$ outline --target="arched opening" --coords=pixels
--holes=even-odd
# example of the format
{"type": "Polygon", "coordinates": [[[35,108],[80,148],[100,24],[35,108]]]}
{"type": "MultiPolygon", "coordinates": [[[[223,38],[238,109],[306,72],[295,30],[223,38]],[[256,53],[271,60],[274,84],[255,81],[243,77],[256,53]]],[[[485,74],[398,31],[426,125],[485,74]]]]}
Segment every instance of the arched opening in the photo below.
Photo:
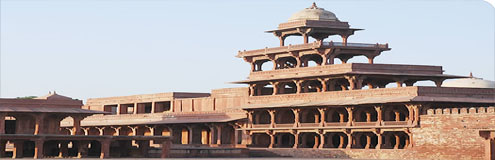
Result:
{"type": "Polygon", "coordinates": [[[254,72],[259,71],[264,71],[273,70],[273,63],[272,61],[267,59],[262,59],[264,60],[258,60],[253,63],[254,64],[253,68],[254,66],[254,72]]]}
{"type": "Polygon", "coordinates": [[[59,154],[60,150],[59,145],[59,141],[45,141],[43,144],[43,155],[46,157],[57,157],[59,154]]]}
{"type": "Polygon", "coordinates": [[[194,144],[210,144],[209,139],[211,132],[210,133],[210,128],[201,124],[197,124],[199,125],[194,126],[192,130],[193,130],[192,133],[193,134],[192,139],[193,137],[192,142],[194,144]]]}
{"type": "Polygon", "coordinates": [[[22,142],[19,143],[22,143],[22,148],[23,146],[22,150],[23,154],[21,155],[24,157],[34,157],[35,146],[35,142],[33,141],[26,141],[22,142]]]}
{"type": "Polygon", "coordinates": [[[189,136],[190,132],[188,128],[186,126],[178,125],[173,127],[172,132],[173,137],[172,138],[172,143],[175,144],[188,144],[190,143],[189,136]]]}
{"type": "Polygon", "coordinates": [[[280,82],[278,92],[279,90],[279,94],[292,94],[297,92],[297,88],[295,83],[293,82],[280,82]]]}
{"type": "Polygon", "coordinates": [[[294,140],[295,140],[293,135],[289,133],[279,133],[275,134],[275,147],[280,148],[291,148],[294,144],[294,140]]]}
{"type": "Polygon", "coordinates": [[[79,143],[78,141],[69,141],[67,147],[68,145],[68,156],[71,157],[76,157],[78,153],[79,143]]]}
{"type": "Polygon", "coordinates": [[[93,141],[90,142],[88,146],[88,157],[99,157],[101,153],[101,143],[98,141],[93,140],[93,141]]]}
{"type": "Polygon", "coordinates": [[[253,124],[269,124],[271,123],[270,120],[271,119],[269,114],[267,110],[258,110],[258,111],[253,112],[254,120],[253,124]]]}
{"type": "Polygon", "coordinates": [[[119,134],[123,136],[133,136],[133,132],[131,128],[126,126],[122,126],[120,129],[119,134]]]}
{"type": "Polygon", "coordinates": [[[105,127],[103,130],[103,134],[106,135],[110,135],[115,136],[117,134],[114,128],[109,127],[105,127]]]}
{"type": "Polygon", "coordinates": [[[408,134],[402,131],[387,131],[382,134],[382,147],[380,148],[389,149],[402,149],[407,148],[407,147],[410,143],[408,134]]]}
{"type": "Polygon", "coordinates": [[[347,134],[341,133],[327,133],[327,143],[326,143],[328,148],[345,148],[348,144],[348,139],[347,134]],[[328,142],[329,141],[331,142],[328,142]]]}
{"type": "Polygon", "coordinates": [[[326,117],[326,121],[330,123],[343,123],[348,121],[348,113],[346,109],[342,107],[338,107],[340,108],[333,108],[328,110],[327,113],[326,117]]]}
{"type": "Polygon", "coordinates": [[[253,141],[252,146],[255,147],[265,147],[265,148],[269,146],[270,144],[270,136],[268,134],[262,133],[253,133],[252,137],[253,139],[253,141]]]}
{"type": "Polygon", "coordinates": [[[17,122],[16,118],[13,116],[6,116],[5,119],[5,134],[16,134],[16,130],[17,122]]]}
{"type": "Polygon", "coordinates": [[[297,64],[297,62],[296,58],[292,57],[281,57],[276,60],[277,65],[276,69],[280,69],[295,68],[297,64]]]}
{"type": "Polygon", "coordinates": [[[315,108],[309,108],[307,109],[302,109],[301,112],[300,116],[301,123],[319,123],[320,114],[318,110],[315,108]]]}
{"type": "Polygon", "coordinates": [[[235,130],[232,126],[228,125],[224,127],[223,127],[221,131],[222,132],[221,135],[222,133],[221,140],[221,144],[234,144],[234,137],[235,139],[234,134],[235,130]]]}
{"type": "Polygon", "coordinates": [[[357,107],[357,109],[352,113],[354,113],[355,121],[358,122],[376,122],[377,120],[377,114],[376,110],[372,107],[368,107],[362,106],[361,107],[357,107]]]}
{"type": "Polygon", "coordinates": [[[355,148],[368,149],[372,149],[376,147],[378,140],[378,138],[374,133],[370,132],[357,132],[359,133],[354,133],[353,136],[355,140],[355,145],[352,147],[355,148]]]}
{"type": "Polygon", "coordinates": [[[301,143],[301,148],[317,148],[320,142],[320,136],[318,134],[311,132],[307,132],[309,133],[302,133],[301,138],[302,138],[301,143]]]}
{"type": "Polygon", "coordinates": [[[320,55],[316,54],[311,54],[307,55],[301,56],[301,62],[302,60],[301,67],[311,67],[318,66],[322,65],[323,61],[323,59],[320,55]]]}
{"type": "Polygon", "coordinates": [[[316,92],[321,92],[322,90],[322,86],[320,81],[316,80],[310,80],[303,82],[302,87],[303,93],[316,92]]]}
{"type": "Polygon", "coordinates": [[[94,127],[90,127],[89,129],[88,127],[88,135],[100,135],[100,133],[99,129],[98,129],[94,127]]]}
{"type": "Polygon", "coordinates": [[[408,114],[409,116],[409,112],[406,106],[402,105],[396,105],[392,106],[384,107],[383,116],[384,121],[406,121],[409,119],[408,114]]]}
{"type": "Polygon", "coordinates": [[[264,95],[272,95],[273,93],[273,86],[270,84],[258,84],[257,86],[256,84],[255,91],[255,95],[259,95],[257,96],[264,95]]]}
{"type": "Polygon", "coordinates": [[[274,112],[276,113],[275,117],[277,125],[278,124],[293,124],[294,122],[295,117],[293,111],[290,109],[281,109],[274,112]]]}

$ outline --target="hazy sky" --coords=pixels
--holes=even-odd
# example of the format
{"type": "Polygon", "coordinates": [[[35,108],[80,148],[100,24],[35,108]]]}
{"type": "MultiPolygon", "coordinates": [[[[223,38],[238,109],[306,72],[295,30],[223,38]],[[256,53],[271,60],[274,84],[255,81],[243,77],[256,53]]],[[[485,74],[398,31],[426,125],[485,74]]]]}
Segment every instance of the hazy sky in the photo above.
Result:
{"type": "MultiPolygon", "coordinates": [[[[117,96],[177,91],[196,92],[210,92],[210,89],[245,86],[226,83],[246,79],[250,68],[249,64],[236,57],[237,51],[278,46],[279,42],[275,36],[263,32],[276,28],[279,23],[285,22],[293,13],[310,6],[313,1],[290,1],[284,0],[260,1],[192,1],[172,0],[168,1],[152,0],[53,0],[49,1],[23,0],[1,0],[1,82],[0,97],[40,96],[54,90],[63,95],[81,99],[96,97],[117,96]]],[[[441,65],[447,74],[468,75],[471,70],[476,77],[494,80],[494,49],[495,23],[494,8],[484,1],[478,0],[436,1],[362,0],[358,1],[344,0],[335,1],[316,1],[318,6],[335,13],[341,21],[347,21],[352,27],[365,29],[350,37],[348,42],[373,43],[388,43],[392,50],[384,53],[375,59],[375,63],[441,65]]],[[[287,39],[292,44],[303,42],[300,37],[287,39]]],[[[363,57],[350,62],[368,62],[363,57]]]]}

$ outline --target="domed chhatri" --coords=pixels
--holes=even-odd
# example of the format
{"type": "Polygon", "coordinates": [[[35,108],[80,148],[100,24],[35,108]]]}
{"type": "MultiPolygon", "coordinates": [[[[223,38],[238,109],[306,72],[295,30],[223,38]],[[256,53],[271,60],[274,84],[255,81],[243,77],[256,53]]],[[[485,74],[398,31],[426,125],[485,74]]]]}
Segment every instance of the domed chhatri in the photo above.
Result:
{"type": "Polygon", "coordinates": [[[308,8],[306,8],[294,14],[290,17],[288,21],[291,22],[302,20],[309,20],[328,21],[339,21],[335,14],[331,12],[324,9],[325,8],[320,8],[315,5],[317,4],[313,2],[312,6],[308,8]]]}

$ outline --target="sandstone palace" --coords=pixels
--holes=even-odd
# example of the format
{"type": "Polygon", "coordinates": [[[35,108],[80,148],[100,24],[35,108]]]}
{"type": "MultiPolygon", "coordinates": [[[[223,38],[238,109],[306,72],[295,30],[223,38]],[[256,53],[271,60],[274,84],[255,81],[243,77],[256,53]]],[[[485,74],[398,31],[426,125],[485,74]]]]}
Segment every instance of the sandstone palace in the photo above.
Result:
{"type": "Polygon", "coordinates": [[[239,51],[236,56],[251,65],[249,78],[232,83],[243,84],[247,87],[216,89],[208,93],[193,93],[177,92],[97,98],[89,98],[85,105],[81,101],[59,95],[54,92],[47,96],[30,99],[0,99],[0,156],[25,157],[142,157],[252,157],[270,156],[384,159],[495,159],[495,88],[493,82],[473,77],[443,74],[442,66],[418,65],[376,64],[374,58],[391,49],[388,44],[349,43],[346,39],[363,29],[351,28],[349,24],[337,18],[335,14],[314,5],[292,15],[287,22],[279,24],[278,29],[267,31],[278,38],[280,46],[260,49],[239,51]],[[300,36],[302,44],[286,45],[285,39],[290,36],[300,36]],[[355,56],[364,56],[368,61],[360,63],[346,63],[355,56]],[[331,36],[338,36],[342,42],[324,41],[331,36]],[[435,85],[420,86],[428,82],[435,85]]]}

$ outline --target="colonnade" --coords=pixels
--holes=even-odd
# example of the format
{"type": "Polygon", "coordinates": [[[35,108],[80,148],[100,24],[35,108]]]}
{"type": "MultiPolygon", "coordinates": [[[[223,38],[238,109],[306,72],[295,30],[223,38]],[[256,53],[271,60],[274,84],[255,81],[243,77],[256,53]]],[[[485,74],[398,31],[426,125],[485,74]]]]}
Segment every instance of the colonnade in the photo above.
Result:
{"type": "Polygon", "coordinates": [[[412,147],[412,135],[408,130],[404,131],[381,131],[379,130],[354,132],[350,131],[340,132],[336,131],[326,132],[325,130],[321,130],[309,132],[310,131],[301,131],[293,130],[289,132],[279,131],[268,131],[265,133],[252,133],[252,147],[281,148],[328,148],[351,149],[404,149],[412,147]]]}
{"type": "Polygon", "coordinates": [[[398,104],[400,105],[358,106],[334,107],[309,107],[287,108],[258,109],[254,110],[248,110],[248,128],[264,128],[295,127],[320,127],[343,126],[373,126],[396,125],[413,125],[418,123],[419,117],[419,110],[418,105],[410,104],[398,104]]]}
{"type": "MultiPolygon", "coordinates": [[[[272,81],[260,83],[249,84],[250,92],[250,96],[270,95],[287,94],[294,94],[314,92],[340,91],[345,90],[357,90],[361,89],[367,85],[368,89],[379,88],[386,88],[387,85],[391,83],[395,83],[397,87],[412,86],[418,81],[405,78],[390,78],[390,80],[379,80],[376,78],[370,76],[358,75],[349,75],[347,76],[331,78],[312,78],[300,79],[281,81],[272,81]]],[[[445,79],[439,78],[437,79],[432,79],[436,86],[440,87],[445,79]]]]}

